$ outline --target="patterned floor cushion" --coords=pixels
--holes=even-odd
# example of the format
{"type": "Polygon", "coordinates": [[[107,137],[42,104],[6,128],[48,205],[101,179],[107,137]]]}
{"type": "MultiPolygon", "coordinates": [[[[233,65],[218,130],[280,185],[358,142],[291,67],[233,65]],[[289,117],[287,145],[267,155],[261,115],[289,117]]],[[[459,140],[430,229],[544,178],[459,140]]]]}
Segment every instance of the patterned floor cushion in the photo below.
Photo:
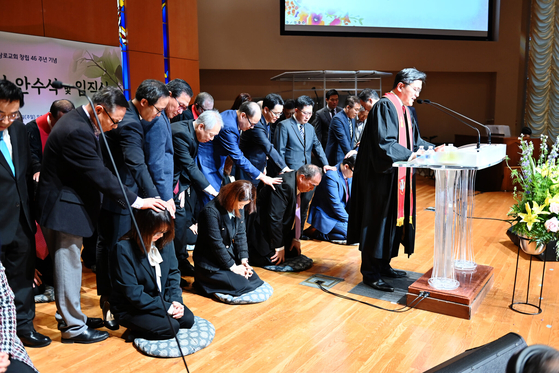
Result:
{"type": "MultiPolygon", "coordinates": [[[[191,329],[180,329],[177,335],[184,356],[192,354],[206,347],[212,342],[215,335],[215,327],[208,321],[195,315],[195,322],[191,329]]],[[[136,338],[133,343],[137,348],[148,356],[169,358],[174,357],[180,357],[180,353],[175,339],[161,340],[148,340],[141,338],[136,338]]]]}
{"type": "Polygon", "coordinates": [[[55,301],[54,288],[51,286],[46,285],[48,286],[45,287],[45,291],[43,294],[39,294],[34,296],[34,302],[37,303],[46,303],[55,301]]]}
{"type": "Polygon", "coordinates": [[[218,293],[213,294],[219,301],[230,304],[248,304],[259,303],[265,301],[270,298],[273,293],[273,288],[268,283],[264,282],[261,286],[252,291],[242,295],[238,296],[233,296],[228,294],[218,293]]]}
{"type": "Polygon", "coordinates": [[[264,266],[263,268],[273,271],[280,272],[297,272],[305,270],[310,268],[313,264],[313,260],[309,258],[304,255],[300,255],[293,258],[289,258],[285,260],[285,262],[279,265],[274,265],[264,266]]]}

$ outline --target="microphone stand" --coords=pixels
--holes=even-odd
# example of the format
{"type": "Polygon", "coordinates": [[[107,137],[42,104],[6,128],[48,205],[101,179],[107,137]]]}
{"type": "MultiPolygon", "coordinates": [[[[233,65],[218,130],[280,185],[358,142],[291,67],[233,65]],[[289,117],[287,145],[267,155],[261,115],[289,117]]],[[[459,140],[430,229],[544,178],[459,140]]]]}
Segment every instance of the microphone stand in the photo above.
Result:
{"type": "Polygon", "coordinates": [[[423,104],[424,103],[432,106],[436,109],[452,117],[460,122],[477,131],[478,135],[477,147],[475,148],[479,150],[481,145],[481,138],[479,129],[478,129],[470,124],[462,120],[456,116],[449,112],[445,111],[437,106],[434,106],[435,103],[433,103],[429,100],[423,100],[419,99],[415,101],[419,104],[423,104]]]}
{"type": "MultiPolygon", "coordinates": [[[[59,81],[54,81],[51,85],[55,88],[66,88],[75,89],[86,97],[91,107],[99,128],[103,142],[106,147],[112,167],[113,167],[126,203],[128,209],[130,214],[133,225],[139,237],[142,237],[130,203],[126,194],[126,191],[120,177],[118,170],[101,125],[101,123],[95,110],[95,106],[90,98],[87,94],[86,91],[71,85],[64,84],[59,81]]],[[[170,331],[173,331],[173,327],[170,316],[165,308],[165,304],[163,296],[159,289],[158,294],[162,303],[163,309],[170,326],[170,331]]],[[[176,342],[187,372],[190,373],[179,341],[177,335],[175,334],[174,338],[176,342]]],[[[148,252],[144,244],[143,239],[139,241],[145,254],[148,252]]],[[[157,282],[153,275],[154,284],[157,282]]]]}
{"type": "MultiPolygon", "coordinates": [[[[435,105],[441,107],[444,109],[457,115],[486,129],[488,134],[488,143],[490,146],[491,142],[491,131],[489,127],[478,122],[455,111],[452,110],[442,105],[435,102],[429,102],[435,105]]],[[[427,101],[429,100],[425,100],[423,101],[427,101]]]]}

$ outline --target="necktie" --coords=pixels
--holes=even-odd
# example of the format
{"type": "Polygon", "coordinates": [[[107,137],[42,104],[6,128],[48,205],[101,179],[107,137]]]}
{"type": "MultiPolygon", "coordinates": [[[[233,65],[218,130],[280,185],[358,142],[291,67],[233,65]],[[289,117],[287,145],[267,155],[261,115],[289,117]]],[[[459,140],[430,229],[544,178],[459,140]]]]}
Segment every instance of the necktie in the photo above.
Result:
{"type": "Polygon", "coordinates": [[[304,128],[303,124],[300,124],[299,127],[299,131],[302,139],[304,140],[304,128]]]}
{"type": "Polygon", "coordinates": [[[13,175],[15,176],[15,171],[11,156],[6,143],[4,140],[3,135],[3,131],[0,131],[0,150],[7,162],[10,167],[11,170],[13,175]]]}
{"type": "Polygon", "coordinates": [[[349,197],[349,187],[347,179],[344,178],[345,183],[346,187],[346,204],[348,203],[349,197]]]}
{"type": "Polygon", "coordinates": [[[295,218],[295,239],[299,239],[301,235],[301,213],[300,209],[301,203],[301,197],[300,193],[298,194],[297,195],[296,203],[295,218]]]}
{"type": "Polygon", "coordinates": [[[348,118],[349,126],[350,136],[350,140],[353,140],[353,132],[352,123],[351,119],[348,118]]]}
{"type": "Polygon", "coordinates": [[[331,110],[331,117],[332,119],[335,115],[335,110],[331,110]]]}

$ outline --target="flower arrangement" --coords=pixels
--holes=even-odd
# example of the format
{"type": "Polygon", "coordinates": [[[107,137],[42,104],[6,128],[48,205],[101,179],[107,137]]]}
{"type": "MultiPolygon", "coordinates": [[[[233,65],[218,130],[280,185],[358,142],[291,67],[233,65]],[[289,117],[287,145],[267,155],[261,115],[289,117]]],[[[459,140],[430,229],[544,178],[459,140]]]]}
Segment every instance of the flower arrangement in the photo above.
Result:
{"type": "Polygon", "coordinates": [[[559,137],[550,150],[547,143],[548,137],[544,135],[541,138],[540,157],[536,160],[534,156],[534,144],[520,137],[521,147],[520,169],[511,170],[512,181],[520,185],[522,191],[518,191],[515,185],[513,194],[516,204],[512,206],[508,214],[512,218],[513,232],[530,240],[538,245],[545,245],[553,240],[559,242],[559,167],[557,160],[559,149],[559,137]]]}

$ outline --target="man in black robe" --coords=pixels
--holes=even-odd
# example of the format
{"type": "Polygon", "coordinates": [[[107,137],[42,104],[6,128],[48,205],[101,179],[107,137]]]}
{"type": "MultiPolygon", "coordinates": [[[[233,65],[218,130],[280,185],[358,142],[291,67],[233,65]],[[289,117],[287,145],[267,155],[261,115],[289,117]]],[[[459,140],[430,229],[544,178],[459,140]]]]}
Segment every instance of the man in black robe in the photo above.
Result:
{"type": "Polygon", "coordinates": [[[412,118],[407,107],[413,105],[414,100],[418,97],[426,78],[426,74],[409,67],[397,73],[392,91],[386,94],[371,110],[363,133],[354,171],[348,226],[348,243],[358,243],[362,254],[361,272],[365,284],[382,291],[394,291],[393,287],[382,279],[385,277],[397,278],[407,276],[406,272],[393,269],[390,265],[390,259],[398,255],[399,245],[403,245],[407,254],[412,255],[414,247],[416,219],[415,212],[415,176],[410,168],[399,170],[391,165],[395,162],[415,159],[417,149],[422,145],[426,147],[433,145],[421,139],[416,122],[412,118]]]}

